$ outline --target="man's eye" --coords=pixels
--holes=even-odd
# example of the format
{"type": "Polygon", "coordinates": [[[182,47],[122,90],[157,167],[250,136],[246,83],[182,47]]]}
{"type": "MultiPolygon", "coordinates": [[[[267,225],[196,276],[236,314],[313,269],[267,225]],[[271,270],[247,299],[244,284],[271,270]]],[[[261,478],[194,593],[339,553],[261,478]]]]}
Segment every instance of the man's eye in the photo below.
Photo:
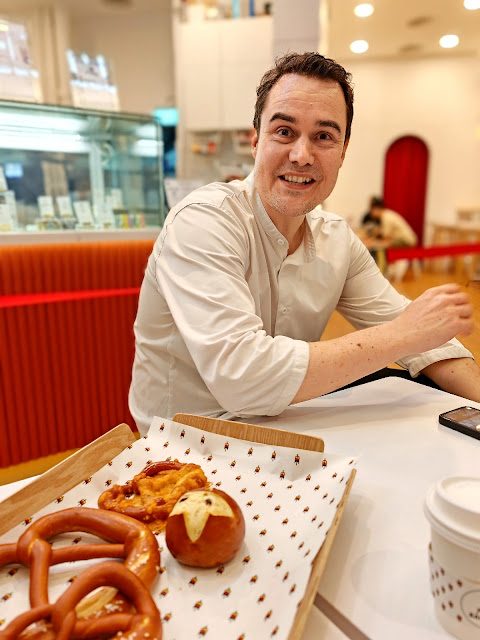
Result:
{"type": "Polygon", "coordinates": [[[320,134],[319,135],[319,139],[322,140],[331,140],[332,138],[332,137],[329,133],[323,132],[320,134]]]}
{"type": "Polygon", "coordinates": [[[283,128],[278,130],[279,135],[285,137],[289,135],[289,130],[285,128],[283,128]]]}

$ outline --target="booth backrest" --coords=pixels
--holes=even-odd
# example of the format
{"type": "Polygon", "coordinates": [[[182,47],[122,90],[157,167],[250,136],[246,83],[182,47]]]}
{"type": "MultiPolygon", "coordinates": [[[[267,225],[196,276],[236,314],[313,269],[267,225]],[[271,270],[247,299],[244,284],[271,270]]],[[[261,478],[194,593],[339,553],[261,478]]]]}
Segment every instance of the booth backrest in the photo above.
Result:
{"type": "Polygon", "coordinates": [[[133,325],[137,307],[138,295],[148,257],[154,241],[123,241],[55,245],[13,246],[0,248],[0,416],[3,438],[0,450],[0,468],[82,446],[123,421],[135,428],[128,409],[128,394],[134,350],[133,325]],[[56,292],[67,292],[63,299],[50,295],[56,292]]]}

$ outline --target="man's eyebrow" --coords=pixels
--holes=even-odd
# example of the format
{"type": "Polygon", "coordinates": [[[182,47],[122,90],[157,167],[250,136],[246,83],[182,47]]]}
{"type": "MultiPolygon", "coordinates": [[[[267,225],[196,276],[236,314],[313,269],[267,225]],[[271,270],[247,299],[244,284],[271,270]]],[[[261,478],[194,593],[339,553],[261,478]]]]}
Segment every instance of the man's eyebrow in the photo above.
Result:
{"type": "MultiPolygon", "coordinates": [[[[342,133],[340,126],[336,121],[330,120],[320,120],[316,121],[315,126],[321,128],[323,127],[335,129],[338,133],[342,133]]],[[[270,119],[270,122],[274,122],[276,120],[282,120],[294,124],[298,123],[297,122],[296,118],[287,114],[280,112],[274,113],[270,119]]]]}
{"type": "Polygon", "coordinates": [[[340,133],[342,133],[341,130],[340,126],[336,121],[330,120],[321,120],[316,122],[316,127],[321,127],[332,128],[336,130],[340,133]]]}
{"type": "Polygon", "coordinates": [[[269,122],[272,122],[276,120],[283,120],[290,123],[294,124],[298,121],[293,117],[288,115],[281,112],[276,112],[271,117],[269,122]]]}

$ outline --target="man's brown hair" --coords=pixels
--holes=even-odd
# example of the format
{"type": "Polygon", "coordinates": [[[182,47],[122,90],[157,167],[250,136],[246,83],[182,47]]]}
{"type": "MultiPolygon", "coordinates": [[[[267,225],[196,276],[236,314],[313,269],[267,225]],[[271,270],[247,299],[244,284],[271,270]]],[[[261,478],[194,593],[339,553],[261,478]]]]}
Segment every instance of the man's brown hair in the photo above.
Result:
{"type": "Polygon", "coordinates": [[[347,123],[345,137],[345,142],[350,138],[353,115],[353,86],[351,81],[352,77],[343,67],[333,60],[325,57],[315,52],[306,52],[302,54],[289,53],[276,59],[274,67],[264,74],[256,91],[257,95],[253,124],[258,136],[260,131],[260,120],[270,90],[283,75],[294,74],[335,82],[339,84],[344,94],[347,112],[347,123]]]}

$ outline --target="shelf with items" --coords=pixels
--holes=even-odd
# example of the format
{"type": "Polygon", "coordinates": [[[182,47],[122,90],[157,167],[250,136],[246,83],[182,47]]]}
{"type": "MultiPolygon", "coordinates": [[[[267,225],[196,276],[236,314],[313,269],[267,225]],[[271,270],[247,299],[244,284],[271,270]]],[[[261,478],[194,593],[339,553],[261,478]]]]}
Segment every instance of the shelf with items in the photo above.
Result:
{"type": "Polygon", "coordinates": [[[161,227],[165,216],[163,185],[163,145],[160,127],[148,116],[5,101],[0,101],[0,231],[41,231],[61,229],[113,229],[126,227],[121,215],[130,216],[129,225],[161,227]]]}
{"type": "Polygon", "coordinates": [[[213,21],[221,19],[233,20],[237,19],[246,18],[250,19],[264,16],[271,15],[272,9],[273,1],[267,2],[263,0],[176,0],[174,3],[174,9],[176,8],[180,18],[183,23],[203,21],[213,21]]]}
{"type": "Polygon", "coordinates": [[[251,154],[251,146],[247,145],[244,131],[194,132],[188,131],[183,138],[183,148],[178,149],[183,155],[182,178],[187,179],[198,179],[206,183],[213,181],[229,181],[233,179],[241,179],[247,176],[253,168],[253,158],[251,154]],[[199,153],[195,152],[197,145],[205,147],[208,141],[215,141],[215,152],[209,153],[199,153]]]}
{"type": "Polygon", "coordinates": [[[251,129],[245,130],[240,130],[232,132],[232,136],[233,146],[235,154],[241,156],[241,155],[252,156],[252,142],[255,131],[252,127],[251,129]]]}

